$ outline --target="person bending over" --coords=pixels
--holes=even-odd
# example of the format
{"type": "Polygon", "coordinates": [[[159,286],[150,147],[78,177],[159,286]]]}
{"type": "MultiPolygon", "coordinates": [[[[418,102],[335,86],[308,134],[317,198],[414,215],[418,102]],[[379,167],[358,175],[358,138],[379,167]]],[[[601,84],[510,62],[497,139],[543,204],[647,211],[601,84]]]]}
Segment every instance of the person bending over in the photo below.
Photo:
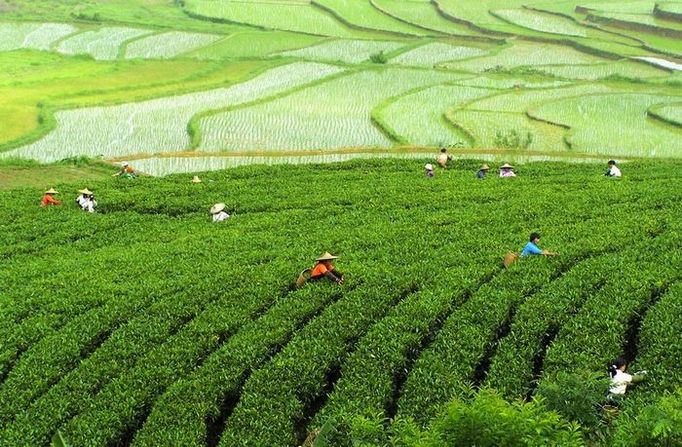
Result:
{"type": "Polygon", "coordinates": [[[328,252],[326,252],[316,259],[317,263],[313,268],[310,274],[310,279],[314,281],[325,278],[335,282],[338,284],[342,284],[344,280],[343,274],[337,270],[333,264],[333,260],[337,259],[339,258],[328,252]]]}
{"type": "Polygon", "coordinates": [[[524,247],[520,255],[522,257],[535,255],[550,256],[555,256],[559,254],[545,250],[542,250],[538,245],[540,238],[540,234],[536,232],[532,232],[529,238],[529,241],[524,247]]]}

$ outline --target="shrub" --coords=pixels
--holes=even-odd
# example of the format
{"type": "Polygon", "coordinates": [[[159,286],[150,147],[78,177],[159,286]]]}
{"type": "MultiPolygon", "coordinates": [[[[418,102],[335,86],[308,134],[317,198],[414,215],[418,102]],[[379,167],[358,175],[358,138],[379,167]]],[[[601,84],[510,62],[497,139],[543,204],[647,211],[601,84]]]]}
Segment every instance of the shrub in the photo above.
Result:
{"type": "Polygon", "coordinates": [[[370,57],[371,62],[378,64],[385,64],[388,60],[387,56],[384,54],[383,50],[377,53],[371,54],[370,57]]]}
{"type": "Polygon", "coordinates": [[[536,394],[542,398],[549,409],[557,412],[568,419],[576,422],[585,428],[590,429],[597,427],[601,421],[601,417],[598,408],[603,403],[608,385],[608,380],[605,373],[601,374],[592,372],[560,372],[550,380],[543,380],[536,394]]]}
{"type": "Polygon", "coordinates": [[[636,417],[628,417],[623,415],[618,424],[618,428],[614,440],[614,445],[621,446],[655,447],[664,446],[677,446],[682,445],[682,389],[678,389],[675,393],[661,397],[656,403],[644,407],[636,417]]]}
{"type": "Polygon", "coordinates": [[[440,415],[433,420],[427,432],[420,431],[416,424],[408,420],[397,421],[393,426],[394,433],[393,445],[448,446],[539,446],[546,445],[579,446],[583,444],[578,425],[565,420],[557,412],[549,411],[540,399],[526,403],[519,401],[512,403],[507,402],[493,389],[483,389],[470,401],[455,399],[444,406],[440,415]]]}

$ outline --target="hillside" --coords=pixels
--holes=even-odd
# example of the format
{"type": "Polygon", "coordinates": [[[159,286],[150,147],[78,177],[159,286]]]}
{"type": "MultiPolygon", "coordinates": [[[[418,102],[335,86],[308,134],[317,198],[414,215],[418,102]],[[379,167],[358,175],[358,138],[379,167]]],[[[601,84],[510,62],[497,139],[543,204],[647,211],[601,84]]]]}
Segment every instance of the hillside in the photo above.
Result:
{"type": "Polygon", "coordinates": [[[530,156],[567,160],[595,159],[679,158],[682,153],[682,94],[682,22],[679,2],[653,2],[509,0],[462,1],[338,0],[282,1],[262,0],[5,0],[0,7],[0,128],[0,157],[28,159],[49,163],[75,157],[101,158],[112,163],[131,159],[151,175],[221,169],[286,157],[288,162],[339,161],[371,154],[396,157],[417,156],[444,145],[462,157],[491,156],[520,163],[530,156]]]}
{"type": "MultiPolygon", "coordinates": [[[[251,166],[204,174],[202,184],[191,184],[187,175],[55,184],[66,204],[42,210],[38,205],[42,189],[28,188],[1,191],[0,274],[0,445],[46,445],[58,430],[73,445],[222,445],[300,445],[312,430],[325,426],[333,445],[350,445],[351,439],[386,445],[396,429],[389,420],[414,420],[417,427],[426,427],[452,398],[468,399],[472,388],[492,387],[508,400],[544,395],[547,405],[569,420],[576,416],[552,404],[550,390],[570,373],[579,379],[604,375],[607,362],[622,354],[632,363],[631,370],[648,369],[650,380],[629,390],[619,416],[599,444],[610,444],[610,436],[625,436],[634,415],[682,385],[680,344],[682,181],[680,162],[636,162],[623,164],[623,179],[605,179],[602,164],[531,163],[518,168],[518,178],[475,180],[476,161],[457,162],[457,168],[425,178],[420,168],[425,161],[370,160],[311,166],[251,166]],[[295,290],[293,283],[300,271],[325,250],[340,255],[337,265],[348,277],[343,285],[316,283],[295,290]],[[542,232],[541,247],[560,252],[555,258],[522,259],[506,270],[500,267],[504,252],[521,249],[531,231],[542,232]],[[94,191],[100,204],[96,215],[79,212],[72,201],[84,185],[94,191]],[[231,219],[213,225],[207,210],[214,202],[226,202],[231,219]]],[[[580,416],[587,438],[602,429],[589,410],[580,416]]]]}

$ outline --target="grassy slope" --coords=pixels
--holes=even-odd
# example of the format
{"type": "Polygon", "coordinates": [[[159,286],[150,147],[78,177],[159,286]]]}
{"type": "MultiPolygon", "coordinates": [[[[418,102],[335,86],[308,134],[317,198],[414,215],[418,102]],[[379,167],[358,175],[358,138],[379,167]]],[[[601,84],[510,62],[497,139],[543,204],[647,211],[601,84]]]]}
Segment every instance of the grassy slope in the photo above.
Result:
{"type": "Polygon", "coordinates": [[[20,188],[29,188],[34,191],[40,189],[48,189],[54,185],[67,183],[78,184],[87,184],[95,181],[99,181],[109,177],[114,170],[109,164],[93,162],[73,163],[61,163],[49,165],[41,165],[31,162],[12,160],[0,161],[0,190],[10,190],[20,188]]]}

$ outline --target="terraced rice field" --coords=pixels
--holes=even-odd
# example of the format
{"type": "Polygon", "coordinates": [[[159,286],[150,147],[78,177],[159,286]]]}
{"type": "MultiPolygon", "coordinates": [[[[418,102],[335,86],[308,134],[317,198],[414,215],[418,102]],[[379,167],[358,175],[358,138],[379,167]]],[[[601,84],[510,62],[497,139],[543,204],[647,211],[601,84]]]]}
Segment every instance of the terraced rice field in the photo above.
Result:
{"type": "Polygon", "coordinates": [[[127,44],[125,51],[125,58],[172,58],[183,53],[207,46],[222,38],[222,36],[206,34],[202,34],[173,31],[139,39],[127,44]]]}
{"type": "Polygon", "coordinates": [[[49,50],[52,44],[64,37],[76,32],[77,28],[69,24],[49,23],[17,24],[4,23],[0,25],[0,51],[10,51],[20,49],[26,49],[49,50]]]}
{"type": "Polygon", "coordinates": [[[152,60],[205,64],[206,70],[185,80],[193,85],[188,96],[181,80],[163,73],[144,82],[137,78],[128,86],[100,84],[70,95],[49,95],[49,86],[57,81],[48,71],[6,78],[0,89],[8,101],[0,109],[9,118],[0,125],[0,157],[25,157],[47,162],[77,156],[154,158],[158,154],[194,150],[194,157],[216,153],[277,153],[351,150],[357,152],[392,152],[407,145],[416,153],[444,144],[489,155],[496,152],[507,134],[526,135],[530,142],[522,149],[549,156],[563,152],[570,157],[598,154],[610,158],[650,156],[679,157],[680,126],[663,103],[619,108],[614,101],[602,101],[589,118],[575,119],[571,107],[583,107],[582,98],[564,97],[562,87],[572,84],[594,86],[580,90],[658,98],[665,103],[679,103],[682,60],[681,42],[665,32],[681,28],[674,14],[681,3],[673,1],[657,5],[650,1],[559,2],[486,0],[482,2],[366,0],[271,1],[187,0],[180,5],[143,5],[137,0],[113,0],[106,6],[54,6],[50,20],[43,19],[51,7],[43,0],[30,3],[20,1],[23,14],[10,9],[0,27],[0,57],[0,68],[14,74],[13,64],[31,54],[32,60],[52,58],[47,53],[59,54],[61,64],[96,80],[103,61],[152,65],[152,60]],[[507,91],[508,110],[478,109],[464,101],[474,88],[507,91]],[[610,132],[594,130],[590,120],[617,132],[625,121],[634,129],[657,134],[649,143],[640,144],[633,134],[604,143],[610,132]],[[326,68],[305,82],[287,82],[298,77],[296,61],[323,64],[326,68]],[[548,123],[534,114],[545,101],[566,112],[566,120],[548,123]],[[251,61],[264,67],[253,74],[222,75],[223,68],[251,61]],[[263,69],[283,78],[282,88],[274,89],[246,79],[266,75],[263,69]],[[645,26],[625,30],[621,24],[587,19],[591,17],[633,19],[645,26]],[[21,92],[36,90],[30,82],[38,82],[46,93],[38,100],[21,92]],[[646,112],[648,106],[665,111],[666,119],[646,112]],[[250,92],[237,100],[230,92],[250,92]]]}
{"type": "Polygon", "coordinates": [[[148,34],[150,32],[140,29],[117,27],[105,27],[97,31],[88,31],[78,34],[63,41],[57,46],[57,51],[64,54],[75,55],[86,54],[91,56],[97,60],[112,60],[118,57],[119,48],[125,41],[148,34]]]}
{"type": "Polygon", "coordinates": [[[286,52],[279,53],[280,55],[315,60],[324,60],[332,62],[358,63],[368,61],[372,55],[382,52],[387,53],[401,48],[404,44],[398,42],[382,41],[346,40],[334,40],[329,42],[325,42],[315,46],[286,52]]]}

